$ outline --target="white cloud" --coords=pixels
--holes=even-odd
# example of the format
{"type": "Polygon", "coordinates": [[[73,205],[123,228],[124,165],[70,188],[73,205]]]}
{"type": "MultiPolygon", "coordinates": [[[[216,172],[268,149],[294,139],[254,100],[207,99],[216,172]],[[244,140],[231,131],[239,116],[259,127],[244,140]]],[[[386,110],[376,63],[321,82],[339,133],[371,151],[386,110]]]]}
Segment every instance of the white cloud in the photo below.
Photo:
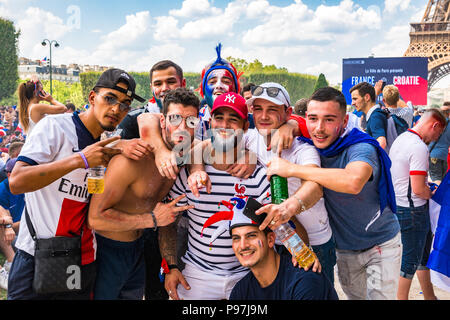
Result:
{"type": "Polygon", "coordinates": [[[411,0],[385,0],[384,2],[385,10],[383,10],[387,13],[391,14],[397,12],[397,10],[403,11],[407,9],[408,9],[411,0]]]}
{"type": "Polygon", "coordinates": [[[134,14],[126,16],[126,23],[118,29],[109,33],[103,39],[103,43],[99,44],[98,50],[105,51],[113,51],[118,49],[123,48],[131,47],[137,45],[142,45],[141,41],[145,40],[144,35],[148,35],[150,31],[150,15],[149,11],[144,11],[134,14]]]}
{"type": "Polygon", "coordinates": [[[206,15],[216,15],[220,13],[220,9],[211,6],[208,0],[184,0],[181,9],[175,10],[170,10],[169,13],[172,16],[183,18],[191,18],[206,15]]]}
{"type": "Polygon", "coordinates": [[[98,29],[95,29],[90,32],[94,33],[102,33],[102,30],[98,29]]]}
{"type": "MultiPolygon", "coordinates": [[[[243,42],[252,45],[270,45],[288,43],[302,44],[321,43],[328,43],[354,32],[361,32],[380,28],[381,17],[378,12],[372,8],[365,9],[355,4],[350,0],[343,0],[338,6],[330,6],[320,5],[314,12],[299,0],[295,3],[285,7],[269,6],[265,6],[263,1],[257,1],[264,6],[264,10],[258,13],[261,17],[265,16],[267,17],[263,23],[253,28],[246,31],[243,36],[243,42]]],[[[256,11],[247,11],[247,15],[256,15],[256,11]]]]}
{"type": "MultiPolygon", "coordinates": [[[[245,2],[240,1],[230,2],[224,10],[215,7],[211,7],[206,17],[201,17],[197,19],[191,19],[183,25],[179,27],[179,20],[172,16],[164,16],[156,18],[156,23],[154,27],[154,37],[156,41],[173,40],[216,40],[222,37],[233,36],[233,27],[243,14],[245,2]]],[[[181,16],[181,13],[175,10],[176,16],[181,16]]],[[[194,3],[187,0],[183,4],[183,9],[186,3],[194,3]]],[[[170,14],[174,15],[174,10],[170,10],[170,14]]],[[[188,15],[187,8],[185,14],[188,15]]]]}
{"type": "Polygon", "coordinates": [[[392,26],[380,39],[380,44],[372,48],[372,53],[377,57],[400,57],[404,54],[408,47],[409,43],[409,35],[410,29],[409,25],[392,26]]]}
{"type": "Polygon", "coordinates": [[[62,19],[52,13],[36,7],[30,7],[22,14],[16,18],[16,26],[21,32],[19,40],[19,53],[26,53],[28,56],[41,58],[48,53],[48,44],[46,48],[42,47],[41,43],[44,38],[48,38],[50,40],[57,39],[59,40],[72,30],[72,28],[66,25],[62,19]]]}
{"type": "Polygon", "coordinates": [[[160,17],[156,17],[156,23],[153,28],[154,30],[154,39],[158,41],[166,41],[172,39],[176,39],[180,38],[180,31],[178,27],[178,20],[171,16],[162,16],[160,17]]]}
{"type": "Polygon", "coordinates": [[[323,73],[330,84],[336,84],[342,81],[342,77],[340,75],[342,68],[341,70],[341,65],[327,61],[321,61],[317,64],[315,64],[305,69],[306,73],[318,76],[321,73],[323,73]]]}
{"type": "Polygon", "coordinates": [[[125,66],[127,70],[134,71],[149,71],[151,67],[157,62],[161,60],[171,60],[177,64],[182,65],[183,59],[186,49],[178,44],[174,43],[168,43],[166,44],[159,44],[150,48],[133,61],[129,61],[125,66]]]}

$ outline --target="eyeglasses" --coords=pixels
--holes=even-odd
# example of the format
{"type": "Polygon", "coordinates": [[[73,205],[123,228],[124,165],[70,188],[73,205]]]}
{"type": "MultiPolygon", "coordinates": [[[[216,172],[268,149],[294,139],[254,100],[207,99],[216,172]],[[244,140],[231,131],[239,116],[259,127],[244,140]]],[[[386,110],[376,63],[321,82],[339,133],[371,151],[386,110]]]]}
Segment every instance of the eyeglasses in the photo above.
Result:
{"type": "Polygon", "coordinates": [[[176,114],[170,114],[172,115],[168,115],[168,119],[169,123],[173,126],[179,126],[184,118],[187,127],[192,128],[196,128],[200,120],[198,117],[194,116],[189,116],[185,118],[180,115],[176,114]]]}
{"type": "Polygon", "coordinates": [[[266,91],[268,96],[274,98],[276,98],[280,92],[282,93],[286,100],[286,103],[289,103],[289,100],[284,93],[282,89],[275,87],[268,87],[256,86],[251,89],[252,91],[252,95],[255,96],[260,96],[266,91]]]}
{"type": "Polygon", "coordinates": [[[121,112],[129,111],[131,108],[131,106],[125,103],[121,102],[118,101],[115,97],[107,95],[102,95],[104,94],[97,93],[97,95],[101,96],[108,105],[111,106],[119,105],[119,108],[121,112]]]}

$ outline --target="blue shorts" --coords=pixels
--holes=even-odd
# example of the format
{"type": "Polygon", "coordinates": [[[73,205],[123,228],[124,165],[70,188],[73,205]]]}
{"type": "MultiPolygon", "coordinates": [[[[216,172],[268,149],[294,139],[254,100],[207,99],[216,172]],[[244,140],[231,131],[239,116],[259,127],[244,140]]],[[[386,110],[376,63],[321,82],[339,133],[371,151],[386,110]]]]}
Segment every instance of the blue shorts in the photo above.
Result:
{"type": "Polygon", "coordinates": [[[97,276],[94,291],[94,300],[114,300],[118,299],[135,300],[142,300],[144,295],[145,281],[144,244],[144,236],[132,242],[122,242],[109,239],[96,234],[97,246],[97,276]]]}
{"type": "Polygon", "coordinates": [[[8,292],[7,299],[10,300],[92,300],[93,296],[93,289],[96,273],[96,262],[81,267],[81,284],[82,290],[78,292],[70,293],[47,295],[37,295],[32,288],[35,261],[33,256],[21,250],[17,250],[9,273],[8,284],[8,292]]]}
{"type": "Polygon", "coordinates": [[[403,249],[400,276],[404,278],[411,279],[413,278],[416,271],[421,263],[428,233],[430,229],[429,207],[428,204],[422,206],[413,208],[397,206],[397,211],[396,215],[400,224],[403,249]]]}

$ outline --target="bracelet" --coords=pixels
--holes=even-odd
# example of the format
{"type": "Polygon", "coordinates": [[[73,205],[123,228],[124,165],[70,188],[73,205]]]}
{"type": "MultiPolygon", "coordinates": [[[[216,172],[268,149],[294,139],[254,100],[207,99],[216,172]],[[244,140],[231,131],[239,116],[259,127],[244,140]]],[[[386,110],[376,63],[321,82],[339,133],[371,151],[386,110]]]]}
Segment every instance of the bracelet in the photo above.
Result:
{"type": "Polygon", "coordinates": [[[12,224],[5,224],[4,227],[7,228],[12,228],[12,224]]]}
{"type": "Polygon", "coordinates": [[[306,206],[305,206],[303,201],[295,194],[293,195],[295,199],[299,202],[301,209],[302,210],[298,213],[304,212],[302,211],[306,211],[306,206]]]}
{"type": "Polygon", "coordinates": [[[170,264],[169,266],[168,264],[168,269],[170,270],[174,269],[178,269],[179,271],[179,269],[178,265],[174,264],[170,264]]]}
{"type": "Polygon", "coordinates": [[[152,210],[150,213],[152,217],[154,224],[153,230],[156,231],[157,229],[157,222],[154,214],[152,210]]]}
{"type": "Polygon", "coordinates": [[[89,168],[89,164],[87,160],[87,159],[83,153],[84,152],[79,151],[81,152],[78,152],[78,153],[82,158],[84,162],[85,166],[85,169],[89,169],[90,167],[89,168]]]}

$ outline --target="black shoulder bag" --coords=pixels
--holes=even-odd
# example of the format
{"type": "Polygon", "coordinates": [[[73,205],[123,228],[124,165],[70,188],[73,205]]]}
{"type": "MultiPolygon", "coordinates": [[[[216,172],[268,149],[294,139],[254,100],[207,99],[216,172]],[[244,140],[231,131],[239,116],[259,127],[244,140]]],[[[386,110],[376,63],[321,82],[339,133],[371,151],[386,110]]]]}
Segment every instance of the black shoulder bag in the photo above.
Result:
{"type": "Polygon", "coordinates": [[[33,290],[38,294],[50,294],[76,292],[81,291],[81,279],[76,280],[74,285],[70,278],[74,275],[81,277],[81,234],[73,237],[58,236],[47,239],[37,239],[35,230],[31,222],[26,206],[25,207],[26,222],[31,236],[35,243],[35,252],[34,259],[35,263],[33,285],[33,290]]]}

